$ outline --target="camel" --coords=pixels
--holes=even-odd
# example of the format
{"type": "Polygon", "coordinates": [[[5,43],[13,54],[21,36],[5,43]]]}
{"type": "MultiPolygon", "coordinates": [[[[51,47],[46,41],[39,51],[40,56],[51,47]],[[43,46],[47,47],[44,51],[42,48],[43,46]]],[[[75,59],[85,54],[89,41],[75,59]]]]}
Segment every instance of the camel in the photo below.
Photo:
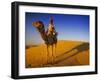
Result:
{"type": "Polygon", "coordinates": [[[53,47],[55,47],[55,54],[56,52],[57,38],[57,34],[58,34],[55,30],[53,20],[53,18],[50,18],[50,22],[47,30],[46,31],[44,25],[42,21],[36,21],[32,22],[32,24],[37,30],[40,34],[46,45],[47,49],[47,63],[49,63],[49,59],[48,61],[49,55],[49,51],[48,49],[51,45],[52,49],[52,63],[51,61],[52,65],[54,63],[54,59],[55,57],[53,51],[53,47]]]}

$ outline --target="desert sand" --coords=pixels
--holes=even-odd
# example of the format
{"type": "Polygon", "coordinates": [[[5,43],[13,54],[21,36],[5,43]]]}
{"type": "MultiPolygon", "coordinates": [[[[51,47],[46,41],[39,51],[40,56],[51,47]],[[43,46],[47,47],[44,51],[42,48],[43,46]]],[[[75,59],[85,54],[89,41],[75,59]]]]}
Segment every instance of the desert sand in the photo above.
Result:
{"type": "Polygon", "coordinates": [[[71,41],[63,40],[59,40],[57,44],[56,53],[55,52],[53,53],[54,57],[54,60],[52,64],[51,61],[52,63],[52,58],[51,47],[49,48],[49,52],[50,52],[48,56],[47,53],[46,45],[44,44],[29,46],[26,47],[25,62],[26,63],[25,66],[26,68],[30,68],[43,67],[51,67],[66,66],[74,66],[85,65],[89,65],[89,43],[85,42],[77,41],[71,41]],[[47,63],[47,60],[49,60],[49,63],[47,63]]]}

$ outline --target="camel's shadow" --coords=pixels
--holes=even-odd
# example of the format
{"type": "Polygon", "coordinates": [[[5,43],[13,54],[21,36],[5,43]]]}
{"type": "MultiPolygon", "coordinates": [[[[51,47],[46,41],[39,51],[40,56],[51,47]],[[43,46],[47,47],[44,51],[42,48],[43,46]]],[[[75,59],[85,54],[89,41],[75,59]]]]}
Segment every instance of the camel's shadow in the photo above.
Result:
{"type": "MultiPolygon", "coordinates": [[[[89,43],[83,43],[75,47],[70,50],[63,53],[56,57],[55,56],[55,60],[53,64],[51,62],[52,65],[57,64],[58,64],[58,63],[71,58],[72,57],[78,54],[83,51],[85,51],[89,49],[89,43]],[[75,50],[78,50],[76,52],[71,54],[72,55],[67,55],[67,56],[65,55],[70,53],[71,52],[75,50]]],[[[46,65],[48,65],[47,63],[46,65]]],[[[50,64],[50,63],[49,62],[49,64],[50,64]]]]}

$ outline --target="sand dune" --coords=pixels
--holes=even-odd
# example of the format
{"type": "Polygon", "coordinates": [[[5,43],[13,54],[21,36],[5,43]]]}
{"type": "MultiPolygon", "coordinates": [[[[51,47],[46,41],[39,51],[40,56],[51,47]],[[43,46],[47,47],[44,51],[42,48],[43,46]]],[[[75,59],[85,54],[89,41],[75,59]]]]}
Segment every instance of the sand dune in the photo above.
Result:
{"type": "Polygon", "coordinates": [[[71,41],[59,40],[57,44],[56,53],[54,53],[54,59],[53,63],[47,63],[47,59],[50,61],[48,62],[52,62],[52,57],[51,48],[49,48],[49,50],[50,54],[48,56],[47,53],[46,46],[47,45],[43,44],[36,46],[31,46],[26,48],[26,57],[25,55],[26,68],[30,68],[41,67],[47,67],[62,66],[70,66],[85,65],[89,65],[89,43],[76,41],[71,41]]]}

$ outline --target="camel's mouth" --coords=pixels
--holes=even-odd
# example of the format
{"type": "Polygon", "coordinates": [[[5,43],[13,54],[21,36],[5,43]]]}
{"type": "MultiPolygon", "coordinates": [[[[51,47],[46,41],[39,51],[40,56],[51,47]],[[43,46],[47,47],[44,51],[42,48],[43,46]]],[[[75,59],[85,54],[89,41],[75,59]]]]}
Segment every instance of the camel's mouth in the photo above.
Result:
{"type": "Polygon", "coordinates": [[[36,27],[36,22],[32,22],[32,26],[36,27]]]}

